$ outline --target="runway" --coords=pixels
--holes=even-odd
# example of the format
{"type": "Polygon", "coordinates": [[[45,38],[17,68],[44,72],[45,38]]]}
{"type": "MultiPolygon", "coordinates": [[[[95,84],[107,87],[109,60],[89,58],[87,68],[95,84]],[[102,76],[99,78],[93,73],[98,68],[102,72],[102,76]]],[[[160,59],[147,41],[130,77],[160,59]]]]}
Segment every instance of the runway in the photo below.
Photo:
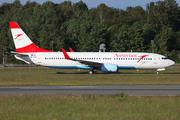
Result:
{"type": "Polygon", "coordinates": [[[48,95],[67,94],[79,95],[86,94],[94,94],[103,95],[116,94],[125,93],[130,96],[135,96],[139,95],[148,96],[173,96],[180,95],[180,85],[100,85],[98,86],[0,86],[0,95],[34,95],[32,94],[41,95],[48,95]]]}

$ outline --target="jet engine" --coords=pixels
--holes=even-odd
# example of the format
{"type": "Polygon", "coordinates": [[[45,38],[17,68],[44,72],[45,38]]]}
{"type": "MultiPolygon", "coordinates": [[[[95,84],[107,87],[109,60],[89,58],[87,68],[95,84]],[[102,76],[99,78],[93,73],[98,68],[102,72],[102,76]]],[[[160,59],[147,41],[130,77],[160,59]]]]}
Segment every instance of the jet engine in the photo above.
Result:
{"type": "Polygon", "coordinates": [[[104,72],[117,72],[118,70],[118,66],[115,64],[103,64],[101,67],[101,71],[104,72]]]}

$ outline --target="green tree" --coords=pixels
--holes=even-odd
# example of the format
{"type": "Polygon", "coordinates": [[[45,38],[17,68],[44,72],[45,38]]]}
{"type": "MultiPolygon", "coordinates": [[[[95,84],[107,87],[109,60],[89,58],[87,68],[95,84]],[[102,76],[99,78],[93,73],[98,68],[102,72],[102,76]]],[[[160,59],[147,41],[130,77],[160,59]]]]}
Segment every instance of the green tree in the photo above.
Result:
{"type": "Polygon", "coordinates": [[[146,47],[145,51],[150,52],[152,52],[152,39],[153,41],[156,35],[157,34],[155,29],[155,25],[151,24],[146,24],[146,22],[142,28],[143,31],[142,36],[144,40],[144,43],[143,43],[146,47]]]}
{"type": "MultiPolygon", "coordinates": [[[[20,0],[16,0],[12,3],[3,3],[0,7],[0,62],[2,62],[2,53],[10,51],[15,51],[14,45],[8,22],[13,21],[17,22],[37,46],[50,50],[52,49],[52,40],[53,42],[53,47],[54,51],[60,51],[61,48],[65,48],[67,51],[70,46],[76,51],[98,51],[100,43],[106,44],[106,51],[136,51],[140,52],[142,51],[151,52],[152,46],[151,40],[154,40],[154,51],[163,54],[168,54],[175,50],[176,52],[180,50],[180,8],[176,0],[168,0],[152,2],[148,3],[145,10],[140,6],[135,7],[127,6],[126,10],[118,9],[110,7],[104,4],[101,4],[94,8],[88,9],[87,5],[82,1],[72,4],[72,1],[65,1],[59,4],[55,4],[50,1],[48,1],[42,4],[37,4],[36,2],[32,2],[28,0],[25,5],[21,5],[20,0]]],[[[9,62],[18,62],[11,54],[9,57],[9,62]]]]}
{"type": "Polygon", "coordinates": [[[117,35],[116,33],[116,38],[112,43],[112,47],[113,47],[111,51],[120,51],[122,52],[131,51],[131,50],[135,52],[140,52],[145,51],[146,47],[147,46],[144,46],[143,30],[141,28],[139,23],[137,22],[135,22],[132,26],[122,25],[119,29],[117,35]]]}
{"type": "Polygon", "coordinates": [[[106,27],[102,27],[100,23],[96,23],[92,26],[94,27],[92,28],[90,33],[87,39],[88,39],[87,43],[88,49],[87,47],[87,51],[95,52],[99,51],[99,45],[103,43],[107,44],[106,43],[107,29],[106,27]]]}
{"type": "Polygon", "coordinates": [[[170,42],[172,35],[173,37],[173,29],[172,28],[165,25],[163,25],[161,30],[160,33],[158,33],[155,37],[154,41],[156,45],[156,51],[159,53],[163,54],[167,51],[168,47],[167,44],[169,40],[170,42]]]}

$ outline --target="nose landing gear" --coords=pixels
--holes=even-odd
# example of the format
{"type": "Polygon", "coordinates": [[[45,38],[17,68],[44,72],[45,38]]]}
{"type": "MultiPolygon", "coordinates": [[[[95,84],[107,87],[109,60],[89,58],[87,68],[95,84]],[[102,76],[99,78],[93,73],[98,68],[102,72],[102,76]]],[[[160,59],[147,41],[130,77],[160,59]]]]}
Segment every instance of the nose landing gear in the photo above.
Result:
{"type": "Polygon", "coordinates": [[[156,74],[159,74],[159,71],[164,71],[166,69],[164,68],[159,68],[158,70],[157,68],[156,74]]]}

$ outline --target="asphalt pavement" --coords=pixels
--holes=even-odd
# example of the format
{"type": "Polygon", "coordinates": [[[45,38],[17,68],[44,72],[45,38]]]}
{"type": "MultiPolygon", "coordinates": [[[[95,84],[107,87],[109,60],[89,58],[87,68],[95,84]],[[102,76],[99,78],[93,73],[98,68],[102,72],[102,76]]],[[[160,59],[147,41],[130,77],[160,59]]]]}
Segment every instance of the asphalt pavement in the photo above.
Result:
{"type": "Polygon", "coordinates": [[[0,86],[0,95],[34,95],[32,94],[41,95],[48,95],[67,94],[80,95],[85,94],[89,94],[106,95],[119,94],[123,92],[124,93],[130,96],[135,96],[139,95],[146,96],[175,96],[180,95],[180,85],[104,85],[86,86],[54,86],[48,85],[40,86],[36,85],[38,86],[0,86]]]}

